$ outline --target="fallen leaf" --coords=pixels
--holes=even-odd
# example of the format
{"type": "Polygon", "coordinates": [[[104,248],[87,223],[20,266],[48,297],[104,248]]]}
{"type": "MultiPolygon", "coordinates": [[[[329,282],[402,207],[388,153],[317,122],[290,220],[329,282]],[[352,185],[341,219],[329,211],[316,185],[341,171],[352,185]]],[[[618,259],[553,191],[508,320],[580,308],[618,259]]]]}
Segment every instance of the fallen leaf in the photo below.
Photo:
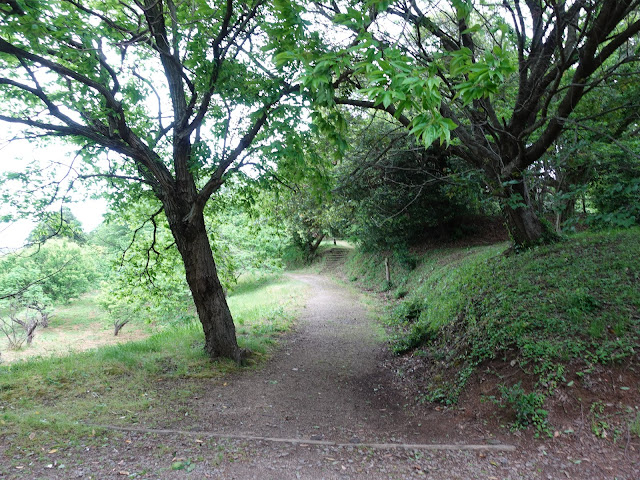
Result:
{"type": "Polygon", "coordinates": [[[127,476],[131,475],[130,474],[130,472],[126,471],[120,471],[119,470],[118,475],[127,476]]]}
{"type": "Polygon", "coordinates": [[[33,432],[31,433],[30,433],[28,437],[30,440],[34,440],[36,436],[37,435],[33,432]]]}
{"type": "Polygon", "coordinates": [[[51,454],[55,453],[59,450],[57,449],[52,449],[47,453],[51,454]]]}
{"type": "Polygon", "coordinates": [[[200,444],[204,443],[203,441],[199,439],[195,439],[196,444],[197,443],[201,443],[200,444]]]}

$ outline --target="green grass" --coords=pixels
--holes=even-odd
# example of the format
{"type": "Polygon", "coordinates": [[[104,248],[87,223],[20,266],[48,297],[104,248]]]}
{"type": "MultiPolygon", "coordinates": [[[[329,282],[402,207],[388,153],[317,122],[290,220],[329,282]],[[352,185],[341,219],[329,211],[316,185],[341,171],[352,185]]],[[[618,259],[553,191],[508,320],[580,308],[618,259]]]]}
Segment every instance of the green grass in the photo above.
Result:
{"type": "Polygon", "coordinates": [[[142,321],[132,321],[123,329],[118,337],[113,336],[113,326],[106,313],[98,304],[98,292],[92,292],[72,301],[67,304],[55,306],[53,315],[47,328],[40,327],[36,329],[35,338],[31,345],[24,345],[18,350],[8,350],[8,343],[5,338],[0,337],[0,349],[4,362],[10,362],[24,360],[31,358],[44,357],[67,354],[74,351],[80,351],[92,348],[145,338],[152,334],[155,329],[149,324],[142,321]]]}
{"type": "Polygon", "coordinates": [[[50,326],[62,326],[69,328],[80,325],[84,325],[98,321],[102,321],[108,326],[107,314],[98,303],[99,292],[92,292],[82,295],[80,298],[73,300],[67,304],[57,305],[54,310],[54,314],[51,321],[50,326]]]}
{"type": "Polygon", "coordinates": [[[406,291],[406,285],[411,281],[412,265],[409,264],[416,260],[411,258],[411,262],[402,261],[394,256],[390,256],[391,285],[387,285],[383,257],[378,254],[371,254],[357,250],[348,257],[345,266],[345,274],[350,281],[355,282],[366,290],[382,292],[391,289],[395,289],[397,298],[404,296],[402,292],[406,291]]]}
{"type": "Polygon", "coordinates": [[[277,277],[241,278],[228,299],[229,305],[234,317],[239,342],[241,346],[258,353],[265,353],[276,343],[278,335],[290,329],[295,317],[295,313],[301,301],[304,286],[285,277],[277,277]]]}
{"type": "MultiPolygon", "coordinates": [[[[204,341],[200,325],[195,323],[166,329],[144,340],[100,348],[86,352],[18,362],[0,367],[0,438],[11,436],[11,443],[30,442],[29,435],[34,436],[34,431],[43,442],[87,433],[82,423],[120,425],[143,423],[153,426],[156,421],[170,421],[172,417],[183,415],[181,400],[198,393],[200,378],[217,378],[239,367],[229,361],[212,362],[203,351],[204,341]]],[[[305,285],[281,277],[260,280],[259,288],[254,288],[250,280],[243,281],[228,300],[237,324],[239,343],[256,351],[253,362],[259,362],[268,353],[280,334],[292,325],[305,285]]]]}
{"type": "MultiPolygon", "coordinates": [[[[578,234],[556,244],[538,247],[519,254],[503,255],[505,245],[466,249],[429,251],[416,268],[402,272],[398,298],[403,298],[387,315],[393,330],[393,348],[398,353],[410,352],[424,357],[431,370],[430,382],[424,393],[428,401],[455,402],[469,377],[482,362],[494,360],[513,362],[532,378],[531,393],[547,395],[563,380],[568,368],[587,373],[593,365],[620,362],[637,352],[640,341],[640,229],[622,231],[578,234]]],[[[366,262],[360,260],[361,273],[350,273],[378,286],[384,271],[368,263],[381,261],[370,257],[366,262]]]]}

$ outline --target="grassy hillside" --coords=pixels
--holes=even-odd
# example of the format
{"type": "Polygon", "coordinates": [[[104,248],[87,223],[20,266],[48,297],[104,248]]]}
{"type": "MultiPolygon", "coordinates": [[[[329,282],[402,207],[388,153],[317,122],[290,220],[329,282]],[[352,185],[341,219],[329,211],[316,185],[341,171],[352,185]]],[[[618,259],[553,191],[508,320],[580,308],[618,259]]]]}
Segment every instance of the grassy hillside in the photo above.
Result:
{"type": "MultiPolygon", "coordinates": [[[[422,391],[425,400],[455,403],[473,373],[492,362],[506,364],[522,371],[516,383],[503,382],[497,401],[511,403],[517,407],[517,423],[545,423],[546,412],[540,407],[559,385],[573,385],[573,379],[582,380],[599,365],[614,365],[636,359],[640,345],[640,229],[622,231],[578,234],[558,244],[541,247],[519,254],[504,255],[506,245],[463,249],[431,250],[416,260],[417,266],[412,270],[394,264],[390,292],[398,301],[389,309],[387,318],[392,331],[392,346],[395,352],[420,359],[426,369],[422,391]]],[[[359,255],[352,258],[348,266],[348,276],[380,290],[384,288],[384,269],[379,257],[359,255]]]]}

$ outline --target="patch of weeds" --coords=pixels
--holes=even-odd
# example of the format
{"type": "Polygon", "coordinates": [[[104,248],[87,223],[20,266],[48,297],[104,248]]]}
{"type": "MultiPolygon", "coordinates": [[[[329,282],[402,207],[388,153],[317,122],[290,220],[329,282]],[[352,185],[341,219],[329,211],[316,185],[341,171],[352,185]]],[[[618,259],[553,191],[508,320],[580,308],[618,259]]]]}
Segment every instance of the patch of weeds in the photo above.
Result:
{"type": "Polygon", "coordinates": [[[540,434],[550,434],[550,429],[548,423],[548,411],[543,408],[546,396],[540,393],[533,391],[527,393],[522,386],[521,381],[511,386],[499,385],[499,390],[501,394],[500,404],[504,405],[513,410],[515,417],[513,424],[513,429],[517,430],[527,428],[530,424],[536,429],[536,436],[540,434]]]}
{"type": "Polygon", "coordinates": [[[175,471],[179,470],[183,470],[189,473],[189,472],[193,471],[196,467],[195,463],[188,459],[177,459],[171,463],[171,470],[175,471]]]}
{"type": "Polygon", "coordinates": [[[408,295],[409,291],[405,288],[398,288],[394,291],[393,295],[394,299],[398,300],[401,299],[405,298],[408,295]]]}
{"type": "Polygon", "coordinates": [[[613,414],[607,413],[606,409],[607,405],[600,401],[596,401],[590,406],[591,424],[591,431],[596,437],[604,439],[611,438],[616,443],[622,435],[622,430],[620,426],[613,418],[618,412],[613,414]]]}
{"type": "Polygon", "coordinates": [[[423,299],[417,297],[413,297],[402,302],[393,310],[392,315],[393,322],[397,324],[411,324],[418,320],[425,307],[423,299]]]}

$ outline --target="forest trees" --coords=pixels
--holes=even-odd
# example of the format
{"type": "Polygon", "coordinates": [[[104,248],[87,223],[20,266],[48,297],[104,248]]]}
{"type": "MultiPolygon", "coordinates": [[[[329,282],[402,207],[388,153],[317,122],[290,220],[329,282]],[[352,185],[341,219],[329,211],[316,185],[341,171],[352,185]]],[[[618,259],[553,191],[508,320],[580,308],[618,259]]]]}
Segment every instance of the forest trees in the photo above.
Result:
{"type": "Polygon", "coordinates": [[[0,120],[24,128],[25,138],[62,137],[77,147],[77,155],[68,171],[73,181],[105,181],[114,207],[144,202],[153,240],[145,252],[149,259],[160,254],[155,241],[158,226],[166,219],[205,335],[205,350],[213,357],[243,358],[212,253],[204,212],[213,196],[232,175],[249,166],[253,175],[281,167],[301,171],[306,157],[299,130],[310,107],[314,127],[328,133],[343,153],[346,123],[336,104],[386,111],[426,145],[461,159],[482,172],[489,191],[500,199],[514,240],[522,247],[540,242],[546,232],[529,199],[525,173],[559,137],[585,95],[595,92],[605,78],[615,78],[622,66],[634,66],[638,55],[638,0],[579,0],[573,3],[517,1],[488,6],[455,0],[444,10],[437,3],[413,1],[297,2],[293,0],[210,1],[138,0],[0,0],[0,120]],[[323,29],[322,17],[335,29],[323,29]]]}
{"type": "Polygon", "coordinates": [[[44,212],[42,220],[38,224],[32,231],[27,239],[29,243],[43,243],[54,237],[60,237],[67,238],[79,244],[85,244],[87,239],[80,222],[73,214],[68,206],[63,206],[59,212],[44,212]]]}
{"type": "Polygon", "coordinates": [[[567,125],[575,121],[574,111],[586,95],[596,93],[605,81],[615,82],[616,77],[629,76],[629,69],[638,69],[640,18],[638,0],[580,0],[573,2],[507,1],[492,5],[453,0],[449,9],[442,9],[439,3],[412,1],[366,2],[348,7],[338,2],[314,2],[318,13],[351,34],[345,47],[306,65],[316,80],[307,80],[327,105],[340,104],[386,111],[428,146],[439,138],[441,146],[483,172],[485,181],[492,194],[500,199],[509,230],[516,244],[526,246],[541,242],[549,232],[535,212],[529,196],[525,172],[548,151],[567,125]]]}
{"type": "MultiPolygon", "coordinates": [[[[26,127],[26,136],[37,138],[43,135],[64,137],[78,146],[78,161],[71,170],[79,179],[103,179],[109,182],[115,203],[129,203],[145,197],[156,204],[148,216],[152,225],[164,214],[185,267],[186,278],[204,331],[206,351],[213,357],[223,356],[241,361],[243,354],[237,343],[233,323],[217,273],[202,213],[208,201],[233,172],[260,161],[256,151],[270,151],[269,139],[285,137],[299,122],[296,104],[291,98],[299,89],[291,83],[287,69],[274,69],[265,51],[292,48],[302,31],[296,4],[286,1],[221,2],[157,0],[125,1],[28,0],[0,2],[0,120],[26,127]]],[[[147,255],[158,253],[152,243],[147,255]]]]}
{"type": "Polygon", "coordinates": [[[9,341],[11,348],[17,348],[25,341],[30,345],[36,328],[48,326],[54,304],[66,303],[93,288],[100,276],[95,259],[96,252],[85,249],[63,237],[62,239],[51,239],[45,243],[0,257],[0,330],[9,341]]]}

